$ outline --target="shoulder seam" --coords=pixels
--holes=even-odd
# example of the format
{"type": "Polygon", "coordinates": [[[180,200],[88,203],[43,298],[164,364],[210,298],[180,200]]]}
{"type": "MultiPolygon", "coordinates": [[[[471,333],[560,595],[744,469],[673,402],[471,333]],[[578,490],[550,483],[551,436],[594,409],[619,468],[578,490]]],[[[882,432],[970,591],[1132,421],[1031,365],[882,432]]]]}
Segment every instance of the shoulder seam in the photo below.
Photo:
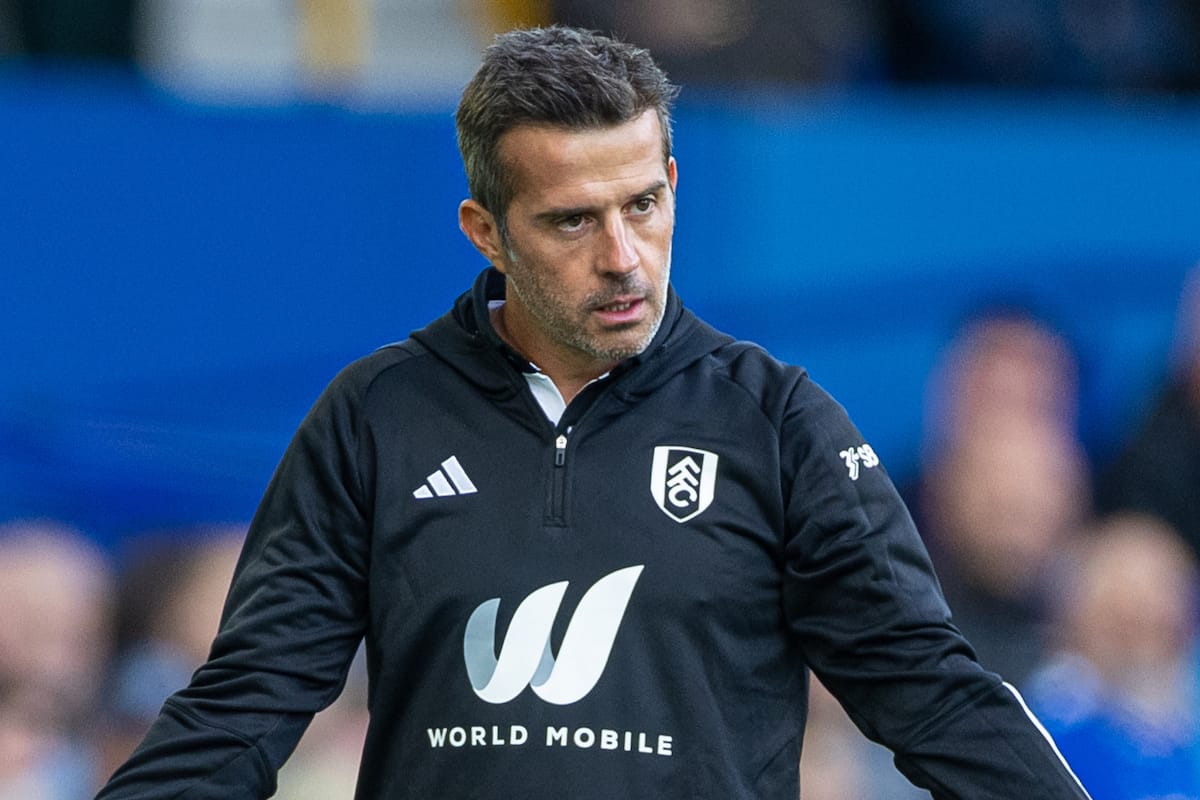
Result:
{"type": "MultiPolygon", "coordinates": [[[[721,377],[753,400],[758,400],[742,382],[735,379],[730,373],[731,366],[739,358],[749,353],[756,352],[765,358],[779,364],[782,369],[788,366],[776,360],[763,348],[751,342],[736,341],[708,354],[708,358],[714,359],[720,359],[720,366],[716,371],[720,373],[721,377]],[[733,351],[734,355],[730,358],[720,358],[719,353],[733,351]]],[[[759,402],[751,403],[776,432],[777,437],[782,437],[782,420],[773,420],[759,402]]],[[[799,381],[787,393],[788,400],[795,394],[799,381]]]]}

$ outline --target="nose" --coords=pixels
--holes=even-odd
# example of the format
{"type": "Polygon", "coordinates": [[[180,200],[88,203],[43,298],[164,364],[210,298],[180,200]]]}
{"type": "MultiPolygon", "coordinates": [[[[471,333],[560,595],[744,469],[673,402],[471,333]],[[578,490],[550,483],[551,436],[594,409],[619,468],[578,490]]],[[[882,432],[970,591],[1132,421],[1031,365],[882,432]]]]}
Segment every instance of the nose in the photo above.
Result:
{"type": "Polygon", "coordinates": [[[635,243],[635,238],[626,220],[619,215],[605,226],[601,257],[601,269],[606,272],[624,274],[635,271],[640,265],[640,259],[635,243]]]}

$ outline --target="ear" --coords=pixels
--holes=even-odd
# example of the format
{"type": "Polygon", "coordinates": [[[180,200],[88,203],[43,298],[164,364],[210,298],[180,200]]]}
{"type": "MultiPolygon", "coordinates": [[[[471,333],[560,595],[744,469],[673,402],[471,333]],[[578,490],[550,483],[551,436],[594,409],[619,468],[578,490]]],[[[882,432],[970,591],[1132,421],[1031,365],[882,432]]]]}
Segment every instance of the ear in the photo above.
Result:
{"type": "Polygon", "coordinates": [[[668,161],[667,168],[669,184],[673,193],[675,192],[677,183],[677,163],[675,157],[671,156],[668,161]]]}
{"type": "Polygon", "coordinates": [[[466,199],[459,205],[459,226],[463,233],[484,258],[503,273],[505,269],[504,249],[501,242],[499,228],[492,214],[474,199],[466,199]]]}

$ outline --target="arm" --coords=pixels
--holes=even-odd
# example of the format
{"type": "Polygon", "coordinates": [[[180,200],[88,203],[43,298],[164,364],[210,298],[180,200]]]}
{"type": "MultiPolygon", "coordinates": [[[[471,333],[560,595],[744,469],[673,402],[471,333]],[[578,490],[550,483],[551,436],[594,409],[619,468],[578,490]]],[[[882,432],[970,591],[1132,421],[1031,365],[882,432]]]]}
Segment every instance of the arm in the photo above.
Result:
{"type": "Polygon", "coordinates": [[[915,784],[930,790],[935,798],[1062,800],[1088,796],[1015,691],[977,663],[973,651],[953,625],[928,557],[907,511],[881,465],[877,463],[841,407],[807,379],[798,385],[783,424],[784,485],[789,535],[786,545],[785,611],[813,669],[867,736],[893,750],[898,768],[915,784]]]}
{"type": "Polygon", "coordinates": [[[250,527],[209,659],[194,675],[190,685],[170,698],[143,742],[98,795],[98,800],[171,798],[237,800],[268,797],[275,789],[275,772],[291,752],[314,714],[329,704],[340,691],[365,626],[367,546],[366,490],[358,470],[361,459],[357,404],[346,379],[329,388],[304,421],[279,466],[250,527]]]}

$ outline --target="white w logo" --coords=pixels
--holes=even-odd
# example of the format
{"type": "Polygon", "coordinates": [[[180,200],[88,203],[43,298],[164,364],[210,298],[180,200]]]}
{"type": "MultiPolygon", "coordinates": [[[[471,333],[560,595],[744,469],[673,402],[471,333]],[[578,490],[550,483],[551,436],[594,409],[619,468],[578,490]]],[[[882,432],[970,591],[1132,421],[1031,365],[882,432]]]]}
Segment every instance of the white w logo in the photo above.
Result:
{"type": "Polygon", "coordinates": [[[486,702],[499,704],[513,700],[528,684],[542,700],[560,705],[577,702],[592,690],[605,668],[616,634],[634,587],[644,566],[638,565],[619,570],[602,577],[584,594],[569,623],[556,659],[550,647],[551,629],[568,583],[559,582],[535,590],[517,607],[497,658],[495,654],[495,626],[500,598],[488,600],[476,608],[467,622],[463,645],[467,673],[475,693],[486,702]]]}

